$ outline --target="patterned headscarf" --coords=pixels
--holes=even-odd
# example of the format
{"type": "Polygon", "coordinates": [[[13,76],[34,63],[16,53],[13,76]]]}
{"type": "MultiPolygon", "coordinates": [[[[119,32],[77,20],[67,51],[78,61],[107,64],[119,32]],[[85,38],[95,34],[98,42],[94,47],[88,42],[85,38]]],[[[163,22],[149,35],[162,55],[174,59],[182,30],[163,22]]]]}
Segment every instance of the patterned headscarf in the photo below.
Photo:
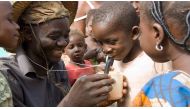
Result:
{"type": "Polygon", "coordinates": [[[65,8],[63,4],[61,3],[63,2],[57,1],[50,1],[46,2],[42,1],[34,1],[36,2],[32,2],[27,8],[22,15],[21,18],[26,24],[37,24],[41,23],[54,19],[58,18],[69,17],[70,15],[69,10],[65,8]]]}

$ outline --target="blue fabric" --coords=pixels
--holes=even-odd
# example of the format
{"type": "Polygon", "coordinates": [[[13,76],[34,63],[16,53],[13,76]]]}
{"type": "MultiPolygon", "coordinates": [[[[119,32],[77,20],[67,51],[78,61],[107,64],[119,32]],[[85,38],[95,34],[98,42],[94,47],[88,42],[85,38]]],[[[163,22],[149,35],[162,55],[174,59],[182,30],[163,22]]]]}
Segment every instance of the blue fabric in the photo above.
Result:
{"type": "MultiPolygon", "coordinates": [[[[164,103],[168,102],[171,106],[180,107],[185,107],[190,106],[190,86],[189,82],[190,80],[190,76],[186,75],[182,74],[184,73],[174,72],[175,71],[162,75],[158,76],[149,81],[144,87],[142,91],[146,97],[150,100],[150,102],[154,101],[154,104],[156,100],[162,100],[166,101],[164,103]],[[183,78],[182,81],[180,80],[182,79],[175,79],[176,75],[178,78],[183,78]],[[182,83],[183,80],[184,83],[184,80],[186,84],[182,83]],[[184,78],[182,77],[186,77],[186,81],[184,78]],[[179,75],[179,74],[184,76],[178,76],[179,75]]],[[[162,105],[162,102],[161,103],[162,105]]]]}
{"type": "Polygon", "coordinates": [[[0,47],[0,57],[8,57],[10,55],[8,53],[4,48],[0,47]]]}

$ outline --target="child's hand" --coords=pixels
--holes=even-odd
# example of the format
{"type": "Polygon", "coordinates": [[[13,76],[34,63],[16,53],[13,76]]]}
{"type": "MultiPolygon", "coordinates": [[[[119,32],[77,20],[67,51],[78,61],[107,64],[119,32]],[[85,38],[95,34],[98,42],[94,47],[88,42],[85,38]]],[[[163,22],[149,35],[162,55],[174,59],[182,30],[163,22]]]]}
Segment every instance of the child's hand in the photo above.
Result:
{"type": "Polygon", "coordinates": [[[128,96],[129,90],[128,84],[126,76],[123,75],[123,92],[122,90],[123,94],[123,97],[119,100],[118,100],[117,104],[118,102],[118,106],[125,106],[125,102],[126,102],[128,96]]]}
{"type": "Polygon", "coordinates": [[[99,63],[100,62],[105,62],[105,59],[106,55],[101,51],[97,53],[97,57],[96,57],[99,63]]]}
{"type": "Polygon", "coordinates": [[[88,50],[84,55],[84,59],[89,60],[87,59],[91,59],[97,56],[97,52],[96,49],[91,49],[93,50],[88,50]]]}

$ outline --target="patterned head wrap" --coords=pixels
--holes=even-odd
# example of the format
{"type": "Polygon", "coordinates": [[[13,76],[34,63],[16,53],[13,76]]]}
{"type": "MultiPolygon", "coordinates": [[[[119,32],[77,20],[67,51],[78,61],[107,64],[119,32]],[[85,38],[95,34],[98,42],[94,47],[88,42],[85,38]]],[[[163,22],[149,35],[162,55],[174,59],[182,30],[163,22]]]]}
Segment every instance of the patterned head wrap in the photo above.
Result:
{"type": "Polygon", "coordinates": [[[78,2],[76,1],[13,1],[12,3],[11,1],[13,8],[13,18],[20,26],[20,39],[19,43],[21,44],[25,39],[25,35],[26,36],[28,32],[27,31],[29,27],[30,24],[38,24],[49,21],[50,20],[62,18],[67,17],[69,17],[70,23],[72,23],[74,19],[77,9],[78,2]]]}
{"type": "Polygon", "coordinates": [[[12,1],[13,9],[13,17],[16,22],[21,21],[19,20],[24,21],[23,23],[29,24],[27,23],[36,24],[41,23],[50,20],[58,18],[69,17],[70,23],[72,23],[74,19],[77,9],[78,2],[76,1],[12,1]]]}
{"type": "Polygon", "coordinates": [[[37,1],[32,3],[31,3],[27,9],[26,9],[22,15],[21,19],[27,24],[37,24],[45,22],[49,20],[55,19],[58,18],[69,17],[70,15],[69,10],[65,8],[63,4],[62,3],[58,1],[59,2],[52,1],[54,2],[49,2],[37,1]]]}

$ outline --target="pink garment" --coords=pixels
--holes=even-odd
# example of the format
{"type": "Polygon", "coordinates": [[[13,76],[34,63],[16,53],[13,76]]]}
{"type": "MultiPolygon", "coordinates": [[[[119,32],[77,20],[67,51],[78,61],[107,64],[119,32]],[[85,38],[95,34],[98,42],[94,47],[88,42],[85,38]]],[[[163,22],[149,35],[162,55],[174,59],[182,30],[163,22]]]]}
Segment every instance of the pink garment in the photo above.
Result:
{"type": "Polygon", "coordinates": [[[68,72],[69,80],[72,86],[74,84],[77,79],[78,78],[84,75],[86,75],[95,74],[95,70],[94,70],[90,61],[85,60],[85,66],[83,67],[77,65],[73,63],[68,63],[66,66],[66,68],[68,72]]]}

